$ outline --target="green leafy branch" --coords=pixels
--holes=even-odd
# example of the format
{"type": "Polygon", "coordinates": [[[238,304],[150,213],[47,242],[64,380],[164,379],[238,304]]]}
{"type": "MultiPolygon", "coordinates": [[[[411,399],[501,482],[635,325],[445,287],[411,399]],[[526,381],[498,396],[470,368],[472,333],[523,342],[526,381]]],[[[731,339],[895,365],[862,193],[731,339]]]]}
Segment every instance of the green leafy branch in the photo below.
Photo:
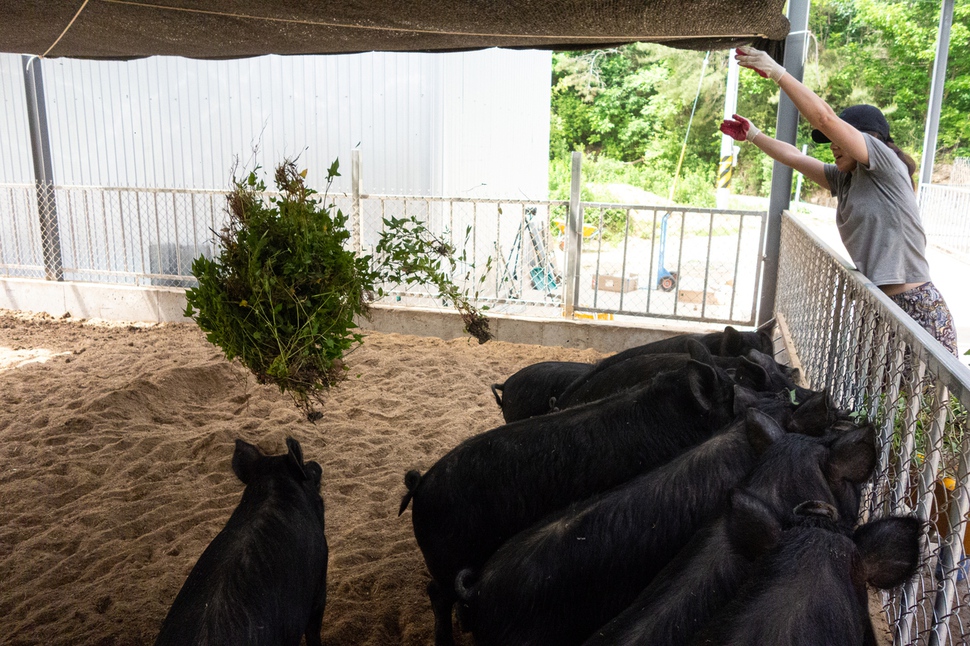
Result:
{"type": "MultiPolygon", "coordinates": [[[[376,248],[384,281],[397,285],[430,285],[435,287],[445,301],[453,304],[465,325],[464,330],[483,344],[492,338],[488,320],[472,302],[480,294],[477,289],[470,298],[466,289],[459,288],[451,278],[458,266],[467,267],[462,283],[469,284],[474,278],[475,266],[468,262],[466,251],[472,230],[471,226],[467,227],[464,242],[459,253],[446,234],[440,238],[422,222],[413,216],[409,218],[385,218],[383,232],[376,248]]],[[[484,271],[476,284],[481,285],[491,268],[492,258],[488,257],[484,271]]]]}

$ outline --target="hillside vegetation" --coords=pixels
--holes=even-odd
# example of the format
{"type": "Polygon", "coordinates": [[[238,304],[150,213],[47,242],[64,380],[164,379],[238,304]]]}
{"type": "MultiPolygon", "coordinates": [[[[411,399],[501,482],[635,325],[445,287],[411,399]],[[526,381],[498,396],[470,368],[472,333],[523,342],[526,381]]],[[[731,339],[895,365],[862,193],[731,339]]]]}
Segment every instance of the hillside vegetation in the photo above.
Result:
{"type": "MultiPolygon", "coordinates": [[[[636,44],[614,49],[554,54],[550,156],[550,188],[553,199],[569,197],[569,152],[579,150],[585,152],[584,169],[585,199],[610,200],[609,193],[594,187],[627,184],[669,198],[695,98],[699,95],[673,197],[675,202],[713,207],[721,137],[718,127],[723,117],[729,51],[711,51],[705,67],[705,52],[677,50],[653,44],[636,44]]],[[[803,81],[837,110],[852,104],[870,103],[881,107],[891,124],[893,137],[901,148],[920,160],[936,46],[940,6],[939,0],[814,0],[810,17],[811,43],[803,81]]],[[[970,156],[970,2],[956,0],[935,163],[943,167],[959,156],[970,156]]],[[[737,111],[769,134],[774,134],[780,92],[773,82],[741,68],[737,111]]],[[[772,161],[751,147],[742,144],[731,192],[748,195],[768,195],[772,161]]],[[[824,161],[832,161],[829,147],[811,142],[809,124],[800,120],[797,145],[808,144],[809,153],[824,161]]],[[[807,181],[804,192],[820,191],[807,181]]]]}

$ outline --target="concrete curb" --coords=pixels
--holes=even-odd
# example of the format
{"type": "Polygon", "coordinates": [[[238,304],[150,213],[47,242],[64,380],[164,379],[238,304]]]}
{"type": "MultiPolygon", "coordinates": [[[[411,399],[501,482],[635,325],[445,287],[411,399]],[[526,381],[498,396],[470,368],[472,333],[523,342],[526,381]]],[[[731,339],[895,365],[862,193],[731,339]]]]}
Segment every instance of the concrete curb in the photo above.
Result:
{"type": "MultiPolygon", "coordinates": [[[[58,318],[67,314],[76,318],[139,322],[193,322],[183,315],[186,303],[184,289],[167,287],[116,285],[99,283],[59,282],[36,279],[0,278],[0,308],[45,313],[58,318]]],[[[490,328],[497,341],[614,352],[684,333],[719,331],[724,326],[631,317],[621,321],[573,320],[563,318],[514,316],[488,312],[490,328]]],[[[372,306],[369,318],[359,321],[362,331],[405,334],[451,339],[468,336],[458,313],[443,309],[378,305],[372,306]]]]}

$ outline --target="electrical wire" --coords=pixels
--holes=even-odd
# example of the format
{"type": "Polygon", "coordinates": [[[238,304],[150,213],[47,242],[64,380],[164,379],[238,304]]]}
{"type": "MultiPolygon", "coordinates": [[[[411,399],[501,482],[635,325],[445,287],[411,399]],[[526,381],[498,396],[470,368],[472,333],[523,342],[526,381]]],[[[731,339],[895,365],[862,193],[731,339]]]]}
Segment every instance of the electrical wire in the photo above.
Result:
{"type": "Polygon", "coordinates": [[[695,98],[690,116],[681,151],[676,168],[673,182],[671,186],[669,197],[669,201],[673,202],[675,190],[685,153],[692,123],[695,113],[701,91],[705,73],[708,63],[710,55],[710,50],[708,50],[705,56],[700,74],[700,78],[695,98]]]}

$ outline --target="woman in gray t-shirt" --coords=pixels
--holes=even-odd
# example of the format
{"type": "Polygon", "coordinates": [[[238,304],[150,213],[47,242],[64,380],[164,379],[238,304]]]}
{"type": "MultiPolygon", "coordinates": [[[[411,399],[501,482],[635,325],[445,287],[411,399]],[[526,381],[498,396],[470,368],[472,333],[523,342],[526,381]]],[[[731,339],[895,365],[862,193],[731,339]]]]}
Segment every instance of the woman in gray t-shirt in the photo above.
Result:
{"type": "Polygon", "coordinates": [[[774,159],[798,171],[821,186],[827,186],[838,199],[836,218],[841,238],[856,267],[954,355],[958,352],[952,316],[942,296],[932,283],[925,255],[926,238],[921,224],[912,176],[916,168],[916,163],[893,143],[888,123],[881,111],[872,105],[852,105],[837,116],[830,106],[761,50],[743,46],[736,51],[739,64],[775,81],[814,128],[812,136],[817,143],[829,143],[836,163],[827,164],[804,154],[794,146],[767,136],[743,117],[737,115],[721,124],[721,131],[739,141],[747,140],[774,159]]]}

